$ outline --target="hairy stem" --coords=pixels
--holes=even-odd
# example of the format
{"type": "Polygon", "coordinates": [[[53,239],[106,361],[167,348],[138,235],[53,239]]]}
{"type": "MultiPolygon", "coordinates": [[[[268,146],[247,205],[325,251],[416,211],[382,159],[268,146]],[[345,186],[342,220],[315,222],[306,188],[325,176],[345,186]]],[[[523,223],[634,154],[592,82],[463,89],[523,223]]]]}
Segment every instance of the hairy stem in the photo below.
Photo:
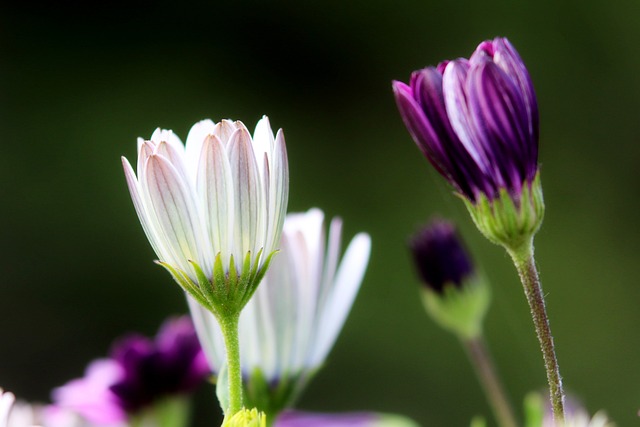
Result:
{"type": "Polygon", "coordinates": [[[239,314],[219,318],[219,321],[223,335],[226,349],[227,361],[229,397],[229,406],[225,412],[225,419],[228,419],[241,410],[243,405],[243,396],[242,398],[243,389],[242,374],[240,362],[239,335],[238,330],[239,318],[239,314]]]}
{"type": "Polygon", "coordinates": [[[564,393],[552,335],[547,314],[541,285],[533,253],[533,240],[518,250],[508,250],[520,277],[531,312],[538,339],[542,350],[550,393],[550,398],[555,422],[559,424],[564,421],[564,393]]]}

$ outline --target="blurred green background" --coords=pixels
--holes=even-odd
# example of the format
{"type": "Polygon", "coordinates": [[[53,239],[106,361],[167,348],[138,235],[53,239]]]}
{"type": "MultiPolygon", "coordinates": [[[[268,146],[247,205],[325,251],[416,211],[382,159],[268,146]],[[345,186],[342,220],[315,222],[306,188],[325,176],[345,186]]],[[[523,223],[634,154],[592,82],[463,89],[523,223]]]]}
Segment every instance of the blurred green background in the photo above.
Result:
{"type": "MultiPolygon", "coordinates": [[[[422,311],[406,245],[408,236],[435,214],[454,219],[493,286],[494,300],[486,325],[488,341],[516,406],[528,391],[545,389],[545,377],[527,306],[513,267],[502,250],[484,240],[474,228],[462,204],[414,146],[397,113],[390,86],[392,78],[407,81],[411,71],[450,57],[468,56],[480,41],[499,35],[509,37],[527,63],[538,94],[541,118],[541,164],[547,215],[537,239],[537,256],[566,387],[592,411],[604,408],[622,426],[637,425],[640,405],[640,322],[638,272],[640,149],[640,3],[634,0],[611,2],[567,0],[433,1],[301,1],[158,2],[139,0],[131,2],[89,2],[71,7],[61,3],[31,2],[0,8],[0,385],[29,400],[47,400],[50,389],[80,375],[89,361],[106,353],[113,338],[131,330],[152,334],[167,315],[186,312],[184,298],[167,273],[151,263],[155,257],[139,225],[124,180],[119,156],[135,157],[136,136],[149,137],[157,126],[172,129],[184,139],[191,125],[201,119],[241,118],[251,129],[264,113],[275,128],[285,128],[291,171],[290,212],[317,206],[345,219],[346,239],[363,229],[373,236],[373,251],[369,269],[351,315],[329,359],[300,402],[299,408],[322,411],[371,410],[407,414],[425,426],[466,426],[474,414],[491,414],[457,340],[433,324],[422,311]]],[[[207,389],[200,392],[197,425],[210,425],[218,410],[207,389]]]]}

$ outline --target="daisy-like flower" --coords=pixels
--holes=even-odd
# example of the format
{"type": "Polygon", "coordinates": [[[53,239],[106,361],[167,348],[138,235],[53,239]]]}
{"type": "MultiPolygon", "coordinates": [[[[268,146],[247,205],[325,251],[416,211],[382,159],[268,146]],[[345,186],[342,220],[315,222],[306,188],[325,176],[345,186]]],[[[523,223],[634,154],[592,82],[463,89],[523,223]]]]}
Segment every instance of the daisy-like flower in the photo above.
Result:
{"type": "Polygon", "coordinates": [[[536,232],[542,220],[544,209],[538,171],[538,149],[539,125],[537,101],[529,74],[520,56],[506,38],[496,38],[481,43],[469,59],[463,58],[442,62],[436,67],[429,67],[413,72],[409,85],[397,81],[393,82],[395,98],[403,120],[414,140],[430,162],[454,187],[462,197],[481,231],[495,243],[514,245],[536,232]]]}
{"type": "Polygon", "coordinates": [[[64,385],[53,390],[52,395],[56,411],[50,408],[51,419],[62,420],[68,419],[74,413],[79,415],[90,424],[100,426],[121,427],[127,425],[129,421],[144,419],[148,421],[155,418],[154,405],[159,405],[166,409],[162,412],[167,414],[169,408],[174,409],[173,419],[177,426],[182,417],[185,421],[187,416],[184,396],[192,391],[210,375],[210,370],[196,336],[193,325],[188,317],[168,319],[162,326],[154,340],[138,335],[130,335],[116,342],[109,358],[96,360],[88,366],[84,377],[73,380],[64,385]]]}
{"type": "Polygon", "coordinates": [[[138,139],[138,157],[136,173],[125,158],[122,159],[128,185],[135,208],[146,235],[162,265],[170,271],[176,281],[195,299],[217,315],[227,311],[239,312],[252,295],[277,248],[288,199],[288,167],[284,137],[281,129],[274,138],[267,116],[258,122],[253,138],[242,122],[226,120],[217,123],[207,120],[196,123],[189,132],[185,146],[172,131],[157,129],[148,141],[138,139]]]}
{"type": "MultiPolygon", "coordinates": [[[[356,234],[340,262],[342,221],[338,218],[332,219],[327,239],[325,238],[324,215],[319,209],[312,209],[305,213],[288,214],[285,222],[280,245],[281,252],[274,260],[262,284],[240,317],[240,342],[247,406],[264,411],[269,418],[291,404],[309,378],[323,363],[342,328],[363,278],[370,254],[370,237],[364,233],[356,234]]],[[[191,312],[206,355],[214,371],[219,373],[224,364],[224,351],[220,329],[210,314],[190,300],[191,312]]]]}

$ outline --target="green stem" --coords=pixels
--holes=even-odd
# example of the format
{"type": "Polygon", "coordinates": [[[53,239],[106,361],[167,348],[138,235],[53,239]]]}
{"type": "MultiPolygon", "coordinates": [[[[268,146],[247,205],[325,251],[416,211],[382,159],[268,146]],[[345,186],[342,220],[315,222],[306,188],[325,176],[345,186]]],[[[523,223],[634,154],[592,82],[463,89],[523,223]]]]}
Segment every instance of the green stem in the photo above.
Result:
{"type": "Polygon", "coordinates": [[[508,400],[506,394],[497,374],[496,370],[486,345],[482,337],[475,337],[477,338],[463,339],[462,343],[467,353],[494,413],[499,426],[504,427],[517,427],[518,424],[515,418],[511,405],[508,400]]]}
{"type": "Polygon", "coordinates": [[[225,420],[231,417],[242,409],[243,399],[242,395],[243,389],[242,374],[240,360],[239,335],[238,332],[239,314],[235,314],[224,317],[220,316],[219,321],[224,339],[225,343],[227,359],[228,386],[229,390],[229,406],[225,412],[225,420]]]}
{"type": "Polygon", "coordinates": [[[533,238],[528,243],[515,250],[508,249],[520,277],[531,312],[534,324],[543,355],[550,392],[550,398],[555,422],[560,425],[564,420],[564,393],[552,335],[546,310],[541,284],[535,263],[533,245],[533,238]]]}

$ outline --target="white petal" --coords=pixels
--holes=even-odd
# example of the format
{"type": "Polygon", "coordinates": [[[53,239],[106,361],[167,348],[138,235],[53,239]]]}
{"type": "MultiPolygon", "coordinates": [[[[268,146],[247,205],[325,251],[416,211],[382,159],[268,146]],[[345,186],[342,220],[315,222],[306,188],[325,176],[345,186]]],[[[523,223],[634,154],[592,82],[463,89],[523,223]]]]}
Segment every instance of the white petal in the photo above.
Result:
{"type": "Polygon", "coordinates": [[[372,241],[367,233],[360,233],[354,237],[346,251],[336,277],[335,286],[328,298],[321,317],[319,321],[320,329],[311,359],[312,364],[316,366],[320,365],[333,345],[347,317],[363,278],[368,263],[372,241]]]}
{"type": "Polygon", "coordinates": [[[262,118],[257,124],[253,136],[253,145],[254,154],[257,160],[261,175],[264,173],[263,166],[263,159],[266,153],[269,162],[271,162],[271,156],[274,150],[275,141],[267,115],[262,118]]]}
{"type": "MultiPolygon", "coordinates": [[[[219,138],[225,147],[227,146],[230,140],[231,136],[238,128],[236,122],[230,121],[232,120],[225,119],[215,125],[213,134],[219,138]]],[[[238,123],[242,122],[237,122],[238,123]]]]}
{"type": "Polygon", "coordinates": [[[175,261],[170,257],[170,253],[166,249],[162,241],[159,237],[156,228],[157,226],[153,224],[153,220],[149,214],[143,198],[140,193],[140,187],[132,168],[130,164],[126,158],[122,157],[122,161],[126,180],[137,215],[145,233],[154,251],[160,260],[168,262],[175,261]]]}
{"type": "Polygon", "coordinates": [[[138,155],[137,166],[136,170],[138,177],[142,177],[145,173],[144,170],[146,166],[149,155],[150,157],[154,153],[155,149],[155,145],[150,141],[146,141],[140,146],[138,155]]]}
{"type": "Polygon", "coordinates": [[[224,339],[219,325],[212,313],[202,306],[189,295],[186,294],[187,300],[196,332],[208,362],[213,372],[219,372],[220,367],[225,363],[226,357],[224,339]]]}
{"type": "Polygon", "coordinates": [[[233,233],[234,255],[236,261],[241,263],[245,255],[250,250],[254,256],[258,250],[264,246],[264,241],[260,239],[258,233],[263,214],[262,203],[262,194],[256,162],[251,145],[251,138],[247,130],[240,128],[231,137],[227,148],[234,188],[234,229],[233,233]]]}
{"type": "Polygon", "coordinates": [[[202,147],[207,136],[209,135],[213,135],[215,126],[212,120],[207,119],[196,123],[191,128],[187,136],[185,151],[185,161],[187,168],[193,175],[194,180],[195,182],[195,176],[200,160],[200,156],[202,152],[202,147]]]}
{"type": "Polygon", "coordinates": [[[8,425],[9,414],[11,410],[12,406],[15,401],[15,397],[12,393],[8,392],[3,392],[0,387],[0,427],[7,427],[8,425]]]}
{"type": "Polygon", "coordinates": [[[274,151],[268,166],[268,179],[265,177],[266,190],[268,217],[267,216],[266,245],[265,250],[268,253],[277,248],[278,243],[284,222],[288,203],[289,185],[289,175],[287,154],[283,132],[279,130],[276,137],[274,151]]]}
{"type": "Polygon", "coordinates": [[[183,181],[191,187],[193,187],[195,181],[193,179],[194,172],[189,173],[187,170],[187,166],[185,163],[184,154],[184,150],[179,150],[170,144],[163,141],[158,144],[155,149],[154,154],[160,155],[166,158],[174,167],[180,175],[183,181]]]}
{"type": "Polygon", "coordinates": [[[166,142],[168,143],[178,150],[184,151],[184,146],[182,142],[178,136],[174,134],[172,130],[168,130],[159,128],[157,128],[152,135],[151,139],[155,144],[159,144],[161,142],[166,142]]]}
{"type": "Polygon", "coordinates": [[[163,240],[173,255],[177,265],[186,272],[193,272],[188,260],[196,261],[204,271],[210,271],[213,265],[211,257],[199,248],[207,247],[203,240],[203,231],[200,224],[196,205],[193,196],[175,168],[162,156],[154,155],[149,158],[146,170],[146,190],[152,207],[157,217],[159,231],[163,234],[163,240]]]}
{"type": "Polygon", "coordinates": [[[215,136],[209,135],[202,146],[202,152],[198,169],[197,184],[197,190],[204,212],[204,217],[207,224],[213,250],[214,258],[220,251],[226,261],[231,254],[232,246],[231,242],[234,214],[234,190],[231,169],[225,150],[220,140],[215,136]]]}

